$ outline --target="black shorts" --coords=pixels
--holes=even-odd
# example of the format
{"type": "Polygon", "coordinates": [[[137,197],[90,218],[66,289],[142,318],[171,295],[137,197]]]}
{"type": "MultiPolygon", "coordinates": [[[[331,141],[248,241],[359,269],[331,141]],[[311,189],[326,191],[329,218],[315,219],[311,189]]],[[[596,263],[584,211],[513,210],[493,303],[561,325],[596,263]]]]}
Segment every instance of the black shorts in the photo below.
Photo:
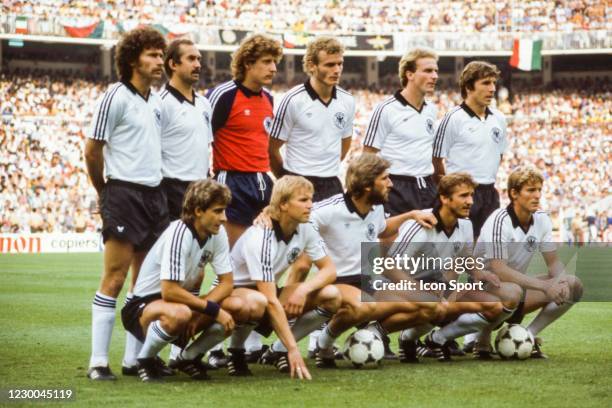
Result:
{"type": "Polygon", "coordinates": [[[127,241],[134,245],[136,251],[148,251],[163,232],[169,223],[167,203],[162,187],[150,187],[119,180],[108,180],[102,194],[100,207],[103,224],[102,233],[104,243],[112,236],[121,241],[127,241]]]}
{"type": "Polygon", "coordinates": [[[477,238],[483,225],[487,219],[494,211],[500,207],[500,201],[499,194],[493,184],[479,184],[474,193],[473,200],[473,204],[470,210],[469,218],[472,222],[474,234],[474,237],[477,238]]]}
{"type": "Polygon", "coordinates": [[[393,185],[390,191],[388,201],[384,204],[385,212],[393,216],[398,215],[413,210],[417,210],[433,208],[437,197],[437,189],[433,181],[432,176],[422,177],[417,177],[398,175],[389,175],[393,185]]]}
{"type": "MultiPolygon", "coordinates": [[[[127,331],[133,335],[140,341],[144,343],[147,334],[143,332],[140,322],[140,318],[146,306],[154,301],[162,299],[161,293],[157,293],[141,297],[134,296],[129,302],[125,304],[121,311],[121,315],[122,323],[126,331],[127,331]]],[[[188,344],[189,339],[182,335],[172,342],[171,343],[183,348],[188,344]]]]}
{"type": "Polygon", "coordinates": [[[359,275],[341,276],[336,278],[335,284],[343,284],[347,285],[352,286],[366,293],[371,294],[375,292],[372,285],[372,281],[371,277],[366,275],[358,274],[359,275]]]}
{"type": "Polygon", "coordinates": [[[215,176],[215,180],[226,185],[230,190],[232,194],[232,199],[226,210],[226,215],[229,222],[245,226],[251,226],[254,220],[269,203],[271,196],[273,185],[273,181],[266,173],[227,171],[221,170],[215,176]]]}
{"type": "Polygon", "coordinates": [[[185,193],[190,183],[191,182],[170,178],[163,178],[161,185],[166,196],[170,221],[178,220],[181,216],[183,202],[185,193]]]}
{"type": "Polygon", "coordinates": [[[291,175],[296,175],[304,177],[312,183],[314,188],[313,202],[321,201],[338,194],[344,193],[342,184],[338,177],[325,177],[309,176],[301,175],[285,170],[285,173],[291,175]]]}

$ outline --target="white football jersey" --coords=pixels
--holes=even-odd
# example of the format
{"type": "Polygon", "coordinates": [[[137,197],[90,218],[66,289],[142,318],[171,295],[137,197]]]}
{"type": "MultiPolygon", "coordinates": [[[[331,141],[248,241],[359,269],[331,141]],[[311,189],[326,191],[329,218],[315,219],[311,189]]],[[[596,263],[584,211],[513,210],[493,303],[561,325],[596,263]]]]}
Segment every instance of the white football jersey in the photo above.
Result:
{"type": "Polygon", "coordinates": [[[284,272],[297,258],[304,250],[312,260],[319,260],[326,256],[325,246],[321,238],[310,223],[299,224],[297,230],[289,239],[285,240],[279,223],[273,219],[273,228],[264,228],[256,226],[252,226],[246,230],[233,247],[231,253],[231,257],[234,270],[234,283],[236,287],[255,286],[257,281],[274,282],[278,283],[284,272]]]}
{"type": "Polygon", "coordinates": [[[185,223],[180,219],[172,222],[156,242],[146,256],[138,276],[133,295],[140,297],[161,292],[161,280],[167,280],[180,282],[181,286],[187,290],[194,292],[198,291],[204,268],[207,262],[211,264],[216,275],[228,274],[232,272],[227,234],[223,226],[218,233],[203,241],[199,239],[193,226],[185,223]]]}
{"type": "Polygon", "coordinates": [[[345,194],[338,194],[325,200],[316,203],[311,214],[310,222],[319,233],[325,242],[327,250],[335,265],[338,277],[358,275],[361,273],[361,243],[378,242],[378,236],[387,228],[383,206],[379,205],[373,206],[371,210],[363,216],[358,212],[349,196],[345,194]]]}
{"type": "Polygon", "coordinates": [[[483,226],[475,250],[475,255],[487,259],[501,259],[506,260],[508,266],[517,271],[524,273],[526,272],[534,254],[538,251],[543,252],[551,252],[556,250],[556,245],[553,241],[552,232],[552,223],[547,213],[542,211],[538,211],[532,215],[531,221],[528,230],[523,230],[514,211],[512,204],[507,207],[498,209],[489,216],[483,226]]]}

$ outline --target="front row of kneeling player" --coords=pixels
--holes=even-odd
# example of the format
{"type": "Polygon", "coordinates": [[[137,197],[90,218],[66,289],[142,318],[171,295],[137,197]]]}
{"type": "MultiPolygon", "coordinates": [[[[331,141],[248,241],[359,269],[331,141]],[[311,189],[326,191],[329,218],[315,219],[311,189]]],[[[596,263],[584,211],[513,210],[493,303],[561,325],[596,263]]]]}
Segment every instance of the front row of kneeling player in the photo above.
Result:
{"type": "MultiPolygon", "coordinates": [[[[485,224],[480,239],[474,250],[471,223],[467,220],[475,184],[468,174],[451,174],[444,177],[438,187],[439,201],[434,211],[416,211],[385,219],[383,208],[392,184],[388,176],[388,162],[376,155],[365,153],[351,162],[347,171],[346,193],[312,205],[312,184],[302,177],[286,175],[275,184],[269,209],[269,227],[252,226],[242,235],[230,253],[224,227],[225,209],[231,198],[228,188],[211,180],[193,182],[185,196],[182,218],[170,224],[145,259],[134,290],[134,298],[121,310],[124,327],[144,343],[138,358],[138,375],[144,382],[162,377],[157,355],[169,342],[180,347],[168,365],[196,379],[208,379],[201,356],[230,335],[229,375],[242,376],[251,375],[245,359],[244,343],[252,329],[266,336],[274,331],[279,337],[262,359],[294,377],[309,379],[310,375],[297,346],[298,341],[327,322],[317,342],[316,365],[323,368],[335,368],[333,345],[335,338],[352,327],[362,325],[381,335],[398,331],[401,362],[417,362],[417,339],[428,332],[424,343],[441,360],[450,360],[449,341],[469,333],[480,332],[477,357],[490,359],[489,338],[492,330],[506,320],[518,322],[524,314],[542,308],[528,328],[534,336],[569,309],[580,297],[582,288],[578,279],[565,274],[552,245],[551,224],[547,215],[537,211],[543,179],[534,169],[519,169],[510,175],[508,188],[512,204],[493,213],[485,224]],[[484,282],[485,291],[470,291],[452,295],[433,292],[373,291],[371,281],[362,281],[361,244],[395,235],[399,232],[398,240],[390,247],[388,255],[426,256],[448,258],[471,256],[472,252],[489,260],[488,270],[473,271],[471,279],[484,282]],[[534,279],[524,274],[536,249],[542,252],[550,274],[534,279]],[[206,296],[198,297],[205,263],[211,263],[218,281],[206,296]],[[291,264],[295,264],[282,289],[278,286],[282,276],[291,264]],[[319,269],[307,279],[303,279],[312,263],[319,269]]],[[[449,273],[423,268],[410,276],[412,280],[430,282],[447,282],[449,273]]],[[[401,271],[387,270],[384,279],[395,281],[407,278],[401,271]]],[[[543,356],[537,343],[533,355],[543,356]]]]}

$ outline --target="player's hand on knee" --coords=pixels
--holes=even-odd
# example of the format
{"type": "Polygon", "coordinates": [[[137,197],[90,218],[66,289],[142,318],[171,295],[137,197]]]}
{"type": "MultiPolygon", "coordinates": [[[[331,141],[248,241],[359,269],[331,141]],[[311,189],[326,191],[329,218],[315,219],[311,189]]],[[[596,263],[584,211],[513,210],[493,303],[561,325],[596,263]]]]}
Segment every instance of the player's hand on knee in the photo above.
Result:
{"type": "Polygon", "coordinates": [[[234,329],[235,325],[235,323],[232,317],[229,313],[222,309],[220,309],[216,321],[221,324],[224,328],[226,334],[227,334],[231,333],[234,329]]]}
{"type": "Polygon", "coordinates": [[[305,305],[306,299],[306,293],[302,289],[300,284],[289,297],[287,301],[284,306],[284,310],[288,317],[296,317],[301,315],[303,311],[305,305]]]}
{"type": "Polygon", "coordinates": [[[297,378],[301,380],[306,379],[311,381],[312,378],[298,348],[288,351],[288,362],[289,362],[291,378],[297,378]]]}

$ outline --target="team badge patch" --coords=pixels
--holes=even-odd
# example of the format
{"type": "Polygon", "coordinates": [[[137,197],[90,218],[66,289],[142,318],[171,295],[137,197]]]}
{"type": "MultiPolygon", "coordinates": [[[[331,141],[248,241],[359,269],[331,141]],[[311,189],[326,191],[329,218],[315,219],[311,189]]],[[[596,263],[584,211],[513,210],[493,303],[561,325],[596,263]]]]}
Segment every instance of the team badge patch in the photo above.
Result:
{"type": "Polygon", "coordinates": [[[494,127],[491,131],[491,136],[494,142],[499,144],[501,140],[501,129],[494,127]]]}
{"type": "Polygon", "coordinates": [[[456,255],[456,253],[458,253],[461,248],[461,243],[459,242],[453,242],[453,249],[456,255]]]}
{"type": "Polygon", "coordinates": [[[154,109],[154,113],[156,121],[156,124],[159,126],[161,126],[161,111],[158,109],[154,109]]]}
{"type": "Polygon", "coordinates": [[[273,120],[272,117],[266,117],[263,122],[264,129],[265,129],[268,134],[270,134],[273,120]]]}
{"type": "Polygon", "coordinates": [[[434,121],[430,118],[429,117],[426,121],[426,129],[429,134],[433,134],[434,132],[434,121]]]}
{"type": "Polygon", "coordinates": [[[366,235],[367,233],[367,237],[370,241],[374,241],[376,238],[375,227],[373,223],[369,223],[367,226],[367,230],[366,235]]]}
{"type": "Polygon", "coordinates": [[[206,125],[209,126],[210,124],[210,118],[208,112],[204,111],[206,112],[203,112],[203,114],[204,120],[206,125]]]}
{"type": "Polygon", "coordinates": [[[334,116],[334,122],[335,126],[339,129],[343,129],[346,127],[347,123],[346,116],[344,112],[336,112],[334,116]]]}
{"type": "Polygon", "coordinates": [[[291,264],[295,262],[301,251],[300,250],[298,247],[293,247],[289,252],[287,256],[288,263],[291,264]]]}
{"type": "Polygon", "coordinates": [[[204,250],[200,259],[198,266],[201,267],[205,265],[207,263],[212,259],[212,252],[208,250],[204,250]]]}
{"type": "Polygon", "coordinates": [[[536,238],[533,236],[531,235],[527,237],[525,244],[525,249],[529,252],[534,252],[537,248],[538,245],[537,242],[536,238]]]}

